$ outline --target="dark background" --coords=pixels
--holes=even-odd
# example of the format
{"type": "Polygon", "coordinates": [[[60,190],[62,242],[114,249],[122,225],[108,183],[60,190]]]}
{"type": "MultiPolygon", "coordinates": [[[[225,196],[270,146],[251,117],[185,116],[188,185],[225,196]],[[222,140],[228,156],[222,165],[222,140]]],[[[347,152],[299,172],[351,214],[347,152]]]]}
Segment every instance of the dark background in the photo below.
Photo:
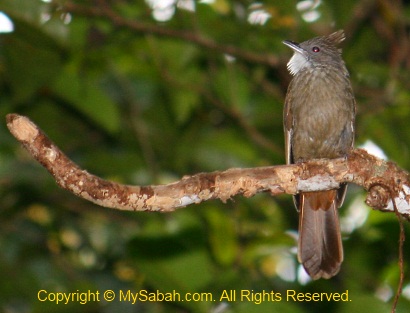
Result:
{"type": "MultiPolygon", "coordinates": [[[[238,197],[225,204],[214,200],[170,213],[122,212],[99,207],[80,199],[57,187],[50,175],[24,151],[5,126],[5,114],[13,112],[29,116],[81,167],[104,178],[127,184],[156,184],[172,182],[187,174],[238,167],[264,166],[284,163],[282,109],[287,86],[291,78],[285,66],[293,52],[281,43],[285,39],[301,41],[342,28],[346,31],[343,55],[350,73],[358,105],[356,145],[378,146],[385,155],[403,168],[410,168],[409,150],[410,146],[410,7],[407,1],[279,1],[215,0],[212,4],[189,1],[170,1],[163,13],[152,1],[79,1],[1,0],[0,9],[13,23],[14,31],[0,34],[0,150],[0,311],[7,312],[316,312],[389,312],[399,279],[398,254],[399,226],[395,215],[373,211],[364,205],[365,194],[360,187],[352,186],[340,215],[344,236],[345,259],[340,274],[331,280],[305,281],[296,258],[297,215],[289,195],[276,198],[264,194],[248,199],[238,197]],[[42,289],[53,292],[140,290],[213,293],[218,300],[213,302],[138,303],[134,305],[120,301],[64,305],[37,301],[37,292],[42,289]],[[275,291],[284,294],[290,289],[300,292],[349,292],[349,302],[265,302],[259,304],[237,301],[221,304],[218,299],[223,290],[275,291]]],[[[405,242],[406,277],[397,312],[408,312],[410,308],[409,248],[405,242]]]]}

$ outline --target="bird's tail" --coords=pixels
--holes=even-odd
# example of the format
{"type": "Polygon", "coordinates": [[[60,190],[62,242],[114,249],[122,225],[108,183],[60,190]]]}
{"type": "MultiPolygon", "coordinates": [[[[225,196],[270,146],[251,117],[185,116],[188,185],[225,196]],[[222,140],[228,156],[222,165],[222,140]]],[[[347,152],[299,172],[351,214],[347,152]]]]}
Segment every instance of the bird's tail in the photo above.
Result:
{"type": "Polygon", "coordinates": [[[301,193],[299,199],[299,240],[298,259],[303,265],[308,274],[314,279],[324,278],[327,279],[333,277],[339,272],[341,264],[343,260],[343,250],[338,215],[337,190],[301,193]]]}

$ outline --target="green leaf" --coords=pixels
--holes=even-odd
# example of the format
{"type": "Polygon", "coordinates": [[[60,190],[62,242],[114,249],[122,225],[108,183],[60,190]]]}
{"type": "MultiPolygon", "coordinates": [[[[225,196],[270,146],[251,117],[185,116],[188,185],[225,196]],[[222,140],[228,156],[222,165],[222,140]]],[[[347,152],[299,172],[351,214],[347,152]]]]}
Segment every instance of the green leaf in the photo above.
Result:
{"type": "Polygon", "coordinates": [[[5,64],[5,74],[8,78],[10,84],[13,91],[13,100],[17,102],[27,101],[31,97],[42,87],[44,87],[52,81],[61,69],[61,53],[56,42],[42,31],[22,21],[14,19],[15,29],[14,33],[6,34],[2,40],[2,48],[0,52],[4,56],[5,64]]]}
{"type": "MultiPolygon", "coordinates": [[[[183,298],[185,293],[191,293],[200,291],[212,282],[213,277],[212,272],[212,265],[203,240],[203,233],[197,229],[193,228],[187,228],[171,234],[158,236],[140,236],[133,239],[130,243],[130,249],[132,255],[136,261],[136,265],[140,272],[144,275],[145,281],[149,286],[162,292],[171,292],[175,291],[181,294],[183,298]]],[[[201,302],[186,302],[180,301],[178,304],[195,310],[199,312],[205,312],[211,303],[201,302]]]]}
{"type": "Polygon", "coordinates": [[[89,119],[94,121],[109,132],[113,133],[119,130],[120,124],[120,120],[119,111],[117,105],[108,95],[103,88],[102,84],[97,80],[81,76],[75,72],[75,67],[66,66],[59,77],[54,82],[51,86],[54,92],[68,102],[74,107],[87,116],[89,119]]]}
{"type": "Polygon", "coordinates": [[[214,257],[220,265],[227,266],[232,265],[236,258],[239,250],[237,239],[236,229],[234,220],[217,207],[208,207],[204,213],[207,221],[209,229],[208,233],[209,243],[214,257]]]}
{"type": "Polygon", "coordinates": [[[391,306],[390,304],[384,303],[373,295],[359,294],[349,294],[350,302],[342,303],[336,313],[359,313],[364,312],[381,313],[390,312],[391,306]]]}
{"type": "Polygon", "coordinates": [[[187,121],[191,115],[193,111],[197,106],[199,102],[199,96],[197,92],[186,90],[176,90],[172,94],[173,99],[172,103],[172,107],[178,123],[183,123],[187,121]]]}

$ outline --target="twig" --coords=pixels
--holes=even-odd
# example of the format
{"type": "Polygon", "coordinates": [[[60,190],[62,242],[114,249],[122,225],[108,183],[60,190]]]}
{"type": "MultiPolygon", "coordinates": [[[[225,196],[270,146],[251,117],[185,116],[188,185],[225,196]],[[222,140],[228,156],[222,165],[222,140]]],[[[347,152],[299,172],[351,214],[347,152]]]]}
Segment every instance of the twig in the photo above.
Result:
{"type": "Polygon", "coordinates": [[[396,311],[397,306],[399,298],[401,295],[404,282],[404,260],[403,249],[405,238],[405,234],[403,222],[402,218],[397,208],[395,201],[392,196],[393,207],[394,205],[394,211],[396,215],[399,222],[400,231],[399,242],[399,261],[400,274],[399,283],[396,292],[392,307],[392,309],[391,313],[395,313],[396,311]]]}
{"type": "Polygon", "coordinates": [[[276,145],[260,132],[236,109],[225,105],[222,101],[215,97],[207,91],[203,90],[202,93],[207,100],[212,104],[231,118],[243,129],[248,136],[254,142],[259,146],[272,152],[277,154],[284,153],[284,150],[280,148],[276,145]]]}

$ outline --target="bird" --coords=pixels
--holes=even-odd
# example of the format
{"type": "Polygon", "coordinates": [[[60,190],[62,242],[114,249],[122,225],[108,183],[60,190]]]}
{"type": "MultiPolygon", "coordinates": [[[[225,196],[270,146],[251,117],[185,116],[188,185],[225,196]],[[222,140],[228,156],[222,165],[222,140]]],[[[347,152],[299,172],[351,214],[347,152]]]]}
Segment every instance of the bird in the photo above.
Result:
{"type": "MultiPolygon", "coordinates": [[[[316,37],[301,43],[285,40],[284,44],[292,49],[294,53],[287,65],[288,70],[293,77],[288,87],[285,100],[284,111],[284,125],[286,160],[286,164],[295,164],[318,158],[332,159],[346,157],[354,145],[356,104],[347,68],[342,58],[341,51],[339,44],[346,38],[342,29],[325,36],[316,37]]],[[[316,280],[321,278],[328,279],[339,273],[343,258],[343,250],[338,210],[342,206],[348,185],[342,183],[337,189],[324,191],[310,192],[301,192],[293,196],[295,206],[299,213],[298,260],[312,279],[316,280]]]]}

